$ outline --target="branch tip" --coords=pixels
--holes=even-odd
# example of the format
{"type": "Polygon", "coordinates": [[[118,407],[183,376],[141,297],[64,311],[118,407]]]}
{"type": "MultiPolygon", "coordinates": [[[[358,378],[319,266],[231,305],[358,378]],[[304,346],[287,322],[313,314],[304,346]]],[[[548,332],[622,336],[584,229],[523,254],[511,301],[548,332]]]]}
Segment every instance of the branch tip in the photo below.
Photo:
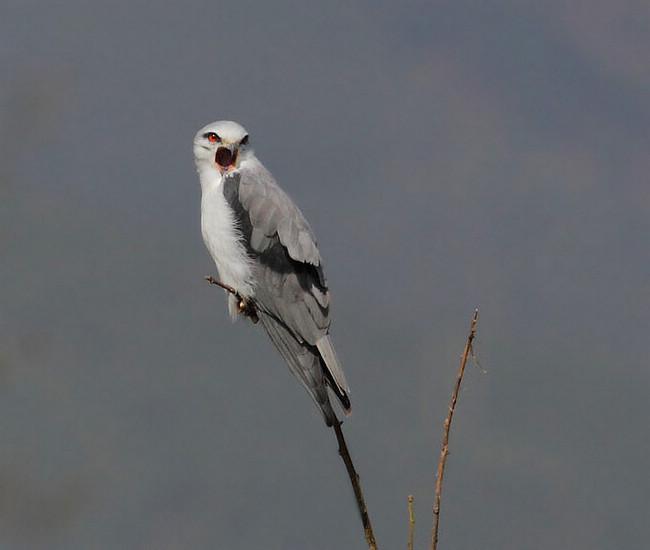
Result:
{"type": "Polygon", "coordinates": [[[449,453],[449,434],[451,422],[457,400],[460,387],[468,356],[474,357],[472,344],[475,334],[479,308],[475,308],[472,318],[464,350],[461,359],[458,373],[447,415],[444,422],[442,443],[436,478],[435,494],[433,510],[433,518],[430,537],[430,550],[436,550],[437,546],[442,482],[446,459],[449,453]]]}

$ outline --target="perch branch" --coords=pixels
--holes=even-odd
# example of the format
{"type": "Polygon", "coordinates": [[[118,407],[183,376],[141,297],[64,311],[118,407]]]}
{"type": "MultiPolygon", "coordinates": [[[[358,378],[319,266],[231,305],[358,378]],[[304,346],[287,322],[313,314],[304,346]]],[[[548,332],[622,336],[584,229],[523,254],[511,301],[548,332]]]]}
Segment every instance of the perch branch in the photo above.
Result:
{"type": "Polygon", "coordinates": [[[234,295],[237,301],[237,311],[246,317],[250,318],[253,323],[258,323],[259,319],[253,303],[240,295],[238,291],[229,285],[217,280],[210,276],[204,276],[204,279],[210,283],[218,286],[224,289],[233,295],[234,295]]]}
{"type": "MultiPolygon", "coordinates": [[[[377,548],[375,540],[360,484],[359,477],[355,469],[343,435],[340,422],[336,420],[333,425],[339,446],[339,453],[345,464],[352,486],[360,513],[364,530],[364,534],[369,550],[376,550],[377,548]]],[[[259,319],[253,303],[241,296],[236,289],[210,276],[205,276],[204,279],[210,283],[219,286],[235,296],[237,303],[238,312],[250,318],[253,323],[257,323],[259,319]]]]}
{"type": "Polygon", "coordinates": [[[451,400],[444,423],[442,446],[437,470],[433,514],[433,520],[430,539],[430,550],[436,550],[437,546],[441,493],[443,475],[448,449],[449,436],[450,426],[468,356],[473,354],[472,343],[474,339],[478,314],[478,309],[475,309],[472,319],[464,351],[461,358],[459,370],[456,381],[451,400]]]}
{"type": "Polygon", "coordinates": [[[361,488],[359,476],[355,469],[342,432],[341,423],[337,419],[333,424],[339,446],[339,454],[344,462],[350,479],[360,513],[364,531],[365,540],[370,550],[376,550],[377,548],[370,520],[361,488]]]}

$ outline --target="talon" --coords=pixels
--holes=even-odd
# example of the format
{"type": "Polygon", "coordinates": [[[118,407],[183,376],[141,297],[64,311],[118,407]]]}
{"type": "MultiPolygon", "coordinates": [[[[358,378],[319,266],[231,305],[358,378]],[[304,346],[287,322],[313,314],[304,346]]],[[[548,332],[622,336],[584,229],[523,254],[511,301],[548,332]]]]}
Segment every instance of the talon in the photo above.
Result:
{"type": "Polygon", "coordinates": [[[255,308],[247,299],[237,296],[239,300],[238,302],[237,309],[238,312],[251,319],[254,324],[258,323],[259,319],[255,310],[255,308]]]}
{"type": "Polygon", "coordinates": [[[239,299],[237,308],[239,313],[242,313],[247,314],[248,311],[252,309],[252,307],[250,303],[244,298],[238,297],[239,299]]]}

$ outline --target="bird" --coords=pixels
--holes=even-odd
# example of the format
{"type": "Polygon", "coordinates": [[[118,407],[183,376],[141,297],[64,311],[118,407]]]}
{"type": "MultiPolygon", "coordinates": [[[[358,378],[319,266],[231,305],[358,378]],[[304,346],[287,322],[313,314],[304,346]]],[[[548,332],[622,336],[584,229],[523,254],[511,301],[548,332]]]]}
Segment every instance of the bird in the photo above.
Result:
{"type": "Polygon", "coordinates": [[[204,243],[215,263],[222,286],[229,287],[228,308],[233,321],[241,312],[255,322],[259,319],[271,341],[319,408],[328,427],[339,422],[330,401],[330,391],[334,394],[346,416],[351,412],[348,383],[330,338],[330,297],[321,257],[313,231],[302,213],[256,156],[249,142],[249,133],[239,123],[223,120],[207,124],[196,133],[193,143],[194,159],[201,186],[201,231],[204,243]]]}

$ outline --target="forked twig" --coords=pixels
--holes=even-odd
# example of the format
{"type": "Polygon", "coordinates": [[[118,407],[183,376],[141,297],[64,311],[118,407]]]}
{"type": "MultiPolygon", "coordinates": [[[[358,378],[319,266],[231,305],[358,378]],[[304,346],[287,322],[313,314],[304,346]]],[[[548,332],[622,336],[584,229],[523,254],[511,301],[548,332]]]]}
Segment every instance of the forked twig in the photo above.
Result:
{"type": "Polygon", "coordinates": [[[436,478],[435,495],[433,514],[433,520],[430,539],[430,550],[436,550],[437,546],[442,481],[448,449],[449,436],[450,426],[460,387],[467,359],[470,354],[473,354],[472,343],[474,339],[478,314],[478,309],[476,309],[473,316],[464,351],[462,355],[458,375],[452,395],[451,401],[444,424],[442,445],[436,478]]]}
{"type": "Polygon", "coordinates": [[[365,540],[370,550],[376,550],[377,546],[375,540],[374,535],[361,488],[359,476],[355,469],[342,432],[341,426],[341,422],[335,421],[333,424],[339,446],[339,454],[342,458],[345,464],[355,496],[363,525],[365,540]]]}

